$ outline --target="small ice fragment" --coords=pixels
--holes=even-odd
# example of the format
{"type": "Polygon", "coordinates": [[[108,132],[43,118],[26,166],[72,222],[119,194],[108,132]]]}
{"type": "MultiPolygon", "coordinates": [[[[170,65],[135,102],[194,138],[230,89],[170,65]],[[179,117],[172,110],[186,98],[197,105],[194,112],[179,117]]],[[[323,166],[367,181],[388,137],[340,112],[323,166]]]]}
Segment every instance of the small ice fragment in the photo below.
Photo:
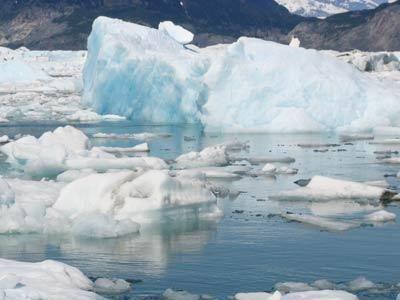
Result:
{"type": "Polygon", "coordinates": [[[2,144],[6,143],[10,141],[10,138],[6,135],[4,135],[0,137],[0,144],[2,144]]]}
{"type": "Polygon", "coordinates": [[[353,280],[348,283],[348,288],[350,291],[357,292],[372,289],[376,287],[376,286],[373,282],[369,280],[364,277],[359,277],[353,280]]]}
{"type": "Polygon", "coordinates": [[[311,285],[316,288],[320,290],[334,290],[336,286],[335,283],[332,282],[324,279],[322,279],[314,281],[311,285]]]}
{"type": "Polygon", "coordinates": [[[311,291],[303,292],[291,293],[284,296],[283,296],[282,300],[358,300],[358,297],[349,293],[345,291],[333,290],[325,290],[321,291],[311,291]]]}
{"type": "Polygon", "coordinates": [[[122,279],[118,279],[114,280],[106,278],[99,278],[95,280],[94,285],[94,290],[99,293],[110,294],[121,294],[126,292],[130,290],[131,289],[131,285],[126,281],[122,279]]]}
{"type": "Polygon", "coordinates": [[[280,216],[288,220],[294,221],[313,226],[321,228],[326,230],[335,232],[336,231],[344,231],[355,228],[359,226],[359,224],[349,222],[339,221],[334,220],[329,218],[311,215],[305,214],[301,214],[285,213],[280,216]]]}
{"type": "Polygon", "coordinates": [[[276,173],[281,174],[288,174],[286,175],[296,174],[298,173],[298,169],[292,168],[286,166],[282,166],[277,169],[276,173]]]}
{"type": "Polygon", "coordinates": [[[200,296],[199,295],[191,294],[185,291],[176,291],[171,289],[167,289],[162,295],[165,300],[201,300],[200,296]]]}
{"type": "Polygon", "coordinates": [[[374,212],[365,216],[365,218],[367,221],[376,222],[383,222],[394,221],[396,218],[396,214],[392,213],[389,212],[384,210],[379,210],[381,211],[374,212]]]}
{"type": "Polygon", "coordinates": [[[262,169],[263,172],[268,174],[272,174],[276,172],[277,168],[276,166],[270,163],[267,163],[262,169]]]}
{"type": "Polygon", "coordinates": [[[122,148],[124,147],[95,147],[92,149],[99,149],[106,152],[111,153],[118,153],[116,152],[125,153],[144,152],[149,152],[150,150],[148,143],[141,143],[143,144],[135,145],[137,146],[122,148]]]}
{"type": "Polygon", "coordinates": [[[183,154],[176,159],[176,164],[177,168],[192,168],[214,166],[222,166],[228,164],[228,157],[227,153],[226,146],[222,145],[217,145],[219,146],[214,146],[208,147],[199,152],[191,152],[183,154]]]}
{"type": "Polygon", "coordinates": [[[281,300],[282,298],[281,292],[277,291],[273,294],[264,292],[243,293],[239,293],[234,296],[234,300],[281,300]]]}

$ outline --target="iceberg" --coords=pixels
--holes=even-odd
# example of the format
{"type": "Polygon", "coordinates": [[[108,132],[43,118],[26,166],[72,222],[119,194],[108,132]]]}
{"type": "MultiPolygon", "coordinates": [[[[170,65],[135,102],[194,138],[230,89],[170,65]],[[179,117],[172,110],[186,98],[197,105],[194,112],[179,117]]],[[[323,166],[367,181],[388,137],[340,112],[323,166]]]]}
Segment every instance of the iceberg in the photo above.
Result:
{"type": "Polygon", "coordinates": [[[177,40],[175,34],[161,26],[159,30],[104,17],[95,19],[88,43],[88,54],[83,76],[84,84],[83,102],[100,114],[114,114],[123,115],[139,123],[202,123],[207,131],[216,131],[311,132],[333,130],[365,130],[380,126],[398,126],[400,86],[391,81],[381,80],[363,72],[331,55],[316,51],[284,45],[253,38],[242,37],[232,44],[199,48],[187,47],[177,40]]]}

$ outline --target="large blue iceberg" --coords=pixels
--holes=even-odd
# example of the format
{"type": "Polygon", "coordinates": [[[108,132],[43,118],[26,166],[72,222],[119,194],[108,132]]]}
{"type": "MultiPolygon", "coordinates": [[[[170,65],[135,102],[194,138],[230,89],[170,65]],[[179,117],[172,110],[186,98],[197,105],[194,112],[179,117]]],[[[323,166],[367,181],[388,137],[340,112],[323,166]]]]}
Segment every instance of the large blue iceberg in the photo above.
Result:
{"type": "Polygon", "coordinates": [[[94,23],[88,42],[88,55],[84,71],[84,102],[100,113],[123,115],[139,123],[202,123],[206,130],[286,132],[306,132],[336,130],[363,130],[382,125],[400,125],[400,85],[389,80],[381,81],[371,75],[359,71],[353,66],[321,52],[288,46],[253,38],[241,38],[233,44],[201,48],[182,44],[182,38],[168,32],[100,16],[94,23]]]}

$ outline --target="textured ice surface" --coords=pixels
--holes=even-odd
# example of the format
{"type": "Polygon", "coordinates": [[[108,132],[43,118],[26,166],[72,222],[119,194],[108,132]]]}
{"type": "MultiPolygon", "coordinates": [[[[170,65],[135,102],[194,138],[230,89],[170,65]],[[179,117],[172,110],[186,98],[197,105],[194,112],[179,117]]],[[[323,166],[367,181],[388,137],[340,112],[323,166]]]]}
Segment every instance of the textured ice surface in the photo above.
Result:
{"type": "Polygon", "coordinates": [[[321,201],[352,199],[356,199],[362,201],[376,200],[377,202],[382,197],[386,190],[383,188],[355,182],[319,176],[314,176],[307,186],[290,191],[286,191],[270,196],[271,199],[291,201],[290,200],[321,201]]]}
{"type": "Polygon", "coordinates": [[[50,260],[37,263],[19,262],[10,260],[0,259],[0,299],[7,299],[72,299],[84,300],[93,299],[101,299],[101,297],[90,291],[93,287],[92,281],[88,278],[78,269],[62,263],[50,260]]]}
{"type": "Polygon", "coordinates": [[[130,290],[131,285],[123,279],[116,279],[98,278],[94,283],[78,269],[67,264],[51,260],[47,260],[35,263],[25,262],[21,262],[12,260],[0,259],[0,299],[8,300],[25,299],[53,299],[66,300],[70,299],[83,300],[95,300],[106,299],[95,293],[110,294],[120,294],[130,290]]]}
{"type": "Polygon", "coordinates": [[[363,73],[352,66],[333,57],[313,50],[306,50],[250,38],[241,38],[231,45],[219,45],[194,51],[187,49],[162,31],[107,18],[100,17],[94,23],[88,44],[89,52],[84,71],[84,102],[100,113],[122,114],[138,122],[165,123],[187,123],[202,122],[207,130],[244,131],[274,131],[283,132],[316,131],[343,129],[370,129],[377,126],[398,124],[400,86],[390,81],[379,81],[371,75],[363,73]]]}
{"type": "Polygon", "coordinates": [[[90,148],[88,137],[81,131],[71,126],[57,128],[52,132],[46,132],[40,137],[26,136],[12,142],[6,144],[0,147],[0,151],[4,153],[8,156],[8,162],[17,168],[22,170],[30,176],[39,178],[56,176],[68,170],[77,170],[90,169],[98,171],[105,172],[110,169],[127,169],[144,168],[165,169],[167,166],[163,160],[155,157],[117,157],[108,152],[116,152],[149,151],[144,143],[135,148],[105,148],[104,151],[98,147],[90,148]]]}

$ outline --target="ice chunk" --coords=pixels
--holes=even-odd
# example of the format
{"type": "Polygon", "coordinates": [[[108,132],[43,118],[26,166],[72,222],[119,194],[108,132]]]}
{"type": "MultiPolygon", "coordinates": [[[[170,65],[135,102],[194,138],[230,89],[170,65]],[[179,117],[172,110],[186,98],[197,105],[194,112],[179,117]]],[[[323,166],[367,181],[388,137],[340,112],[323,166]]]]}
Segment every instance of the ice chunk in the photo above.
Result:
{"type": "Polygon", "coordinates": [[[0,259],[0,289],[6,295],[4,299],[35,299],[39,298],[44,299],[76,299],[78,300],[99,299],[100,296],[92,292],[93,286],[92,281],[88,278],[78,269],[60,262],[49,260],[37,263],[19,262],[10,260],[0,259]]]}
{"type": "Polygon", "coordinates": [[[6,135],[2,136],[0,136],[0,144],[2,144],[6,143],[10,141],[10,138],[6,135]]]}
{"type": "Polygon", "coordinates": [[[79,110],[72,114],[67,116],[66,118],[68,121],[79,122],[89,122],[110,121],[118,121],[125,120],[126,118],[122,116],[115,115],[109,114],[104,115],[100,115],[95,112],[88,110],[79,110]]]}
{"type": "Polygon", "coordinates": [[[158,138],[166,138],[171,136],[170,134],[164,133],[154,133],[145,132],[141,133],[134,133],[130,134],[128,133],[124,134],[106,133],[99,133],[93,134],[94,139],[95,138],[99,138],[120,139],[130,139],[141,140],[146,141],[158,138]]]}
{"type": "Polygon", "coordinates": [[[78,232],[95,232],[98,236],[107,231],[108,226],[112,226],[112,232],[132,232],[135,226],[125,220],[141,221],[161,221],[163,213],[187,210],[187,215],[183,214],[177,217],[186,217],[190,212],[193,216],[211,213],[219,213],[214,196],[201,181],[192,178],[186,179],[180,176],[172,177],[165,171],[130,172],[126,171],[91,175],[74,181],[62,189],[59,198],[53,207],[71,219],[74,223],[78,223],[78,232]],[[86,217],[78,218],[81,214],[100,213],[106,215],[93,215],[94,221],[85,221],[86,217]],[[96,233],[97,227],[101,227],[100,234],[96,233]]]}
{"type": "Polygon", "coordinates": [[[322,290],[334,290],[336,286],[336,284],[332,282],[325,279],[321,279],[314,281],[311,285],[317,289],[322,290]]]}
{"type": "Polygon", "coordinates": [[[276,166],[270,163],[268,163],[262,168],[262,172],[266,173],[267,174],[274,174],[276,172],[277,168],[276,166]]]}
{"type": "Polygon", "coordinates": [[[99,293],[108,294],[119,294],[124,293],[130,290],[131,289],[131,285],[126,281],[122,279],[118,279],[114,280],[106,278],[99,278],[95,280],[94,285],[94,290],[99,293]]]}
{"type": "Polygon", "coordinates": [[[199,295],[191,294],[185,291],[176,291],[171,289],[167,289],[162,295],[165,300],[201,300],[200,296],[199,295]]]}
{"type": "Polygon", "coordinates": [[[95,19],[88,43],[88,56],[84,70],[84,87],[83,102],[99,113],[121,114],[137,122],[166,123],[202,123],[207,131],[272,131],[283,132],[343,130],[369,130],[375,127],[396,125],[400,111],[398,98],[400,87],[389,80],[382,80],[358,71],[354,66],[318,51],[288,46],[253,38],[241,38],[229,45],[219,45],[193,50],[184,47],[164,31],[102,17],[95,19]]]}
{"type": "Polygon", "coordinates": [[[349,293],[345,291],[328,290],[325,290],[321,291],[313,291],[303,292],[291,293],[284,296],[283,296],[282,300],[358,300],[358,297],[349,293]]]}
{"type": "Polygon", "coordinates": [[[394,195],[383,188],[369,185],[362,183],[355,182],[319,176],[314,176],[306,186],[290,191],[286,191],[273,195],[269,196],[270,199],[292,201],[298,200],[319,201],[325,201],[345,199],[356,199],[360,201],[367,201],[385,199],[392,197],[394,195]]]}
{"type": "Polygon", "coordinates": [[[379,210],[381,211],[374,212],[365,216],[365,218],[367,221],[376,222],[383,222],[394,221],[396,218],[396,214],[388,212],[384,210],[379,210]]]}
{"type": "Polygon", "coordinates": [[[123,153],[142,152],[149,152],[150,150],[150,149],[147,143],[141,143],[143,144],[135,145],[137,146],[123,148],[121,147],[95,147],[103,151],[111,153],[115,153],[118,152],[123,153]]]}
{"type": "Polygon", "coordinates": [[[191,152],[183,154],[176,159],[176,168],[191,168],[213,166],[222,166],[228,164],[228,159],[227,150],[225,145],[219,145],[217,146],[208,147],[199,152],[191,152]]]}
{"type": "Polygon", "coordinates": [[[257,164],[276,163],[291,163],[295,162],[295,159],[291,157],[283,156],[255,156],[253,157],[230,157],[230,160],[235,162],[236,161],[247,161],[252,164],[257,165],[257,164]]]}
{"type": "Polygon", "coordinates": [[[175,25],[173,22],[169,21],[165,21],[159,23],[158,29],[168,35],[176,41],[181,44],[187,44],[191,43],[194,37],[193,33],[189,31],[178,25],[175,25]]]}
{"type": "Polygon", "coordinates": [[[349,282],[348,285],[348,289],[351,291],[355,292],[367,290],[376,288],[376,286],[373,282],[369,280],[364,277],[359,277],[349,282]]]}
{"type": "Polygon", "coordinates": [[[360,226],[360,224],[352,222],[339,221],[332,219],[324,217],[317,216],[306,214],[283,213],[282,216],[284,218],[291,221],[294,221],[313,226],[328,230],[329,231],[344,231],[352,229],[360,226]]]}
{"type": "Polygon", "coordinates": [[[282,299],[282,295],[278,292],[273,293],[275,294],[263,292],[255,292],[253,293],[239,293],[234,296],[234,300],[280,300],[282,299]]]}

